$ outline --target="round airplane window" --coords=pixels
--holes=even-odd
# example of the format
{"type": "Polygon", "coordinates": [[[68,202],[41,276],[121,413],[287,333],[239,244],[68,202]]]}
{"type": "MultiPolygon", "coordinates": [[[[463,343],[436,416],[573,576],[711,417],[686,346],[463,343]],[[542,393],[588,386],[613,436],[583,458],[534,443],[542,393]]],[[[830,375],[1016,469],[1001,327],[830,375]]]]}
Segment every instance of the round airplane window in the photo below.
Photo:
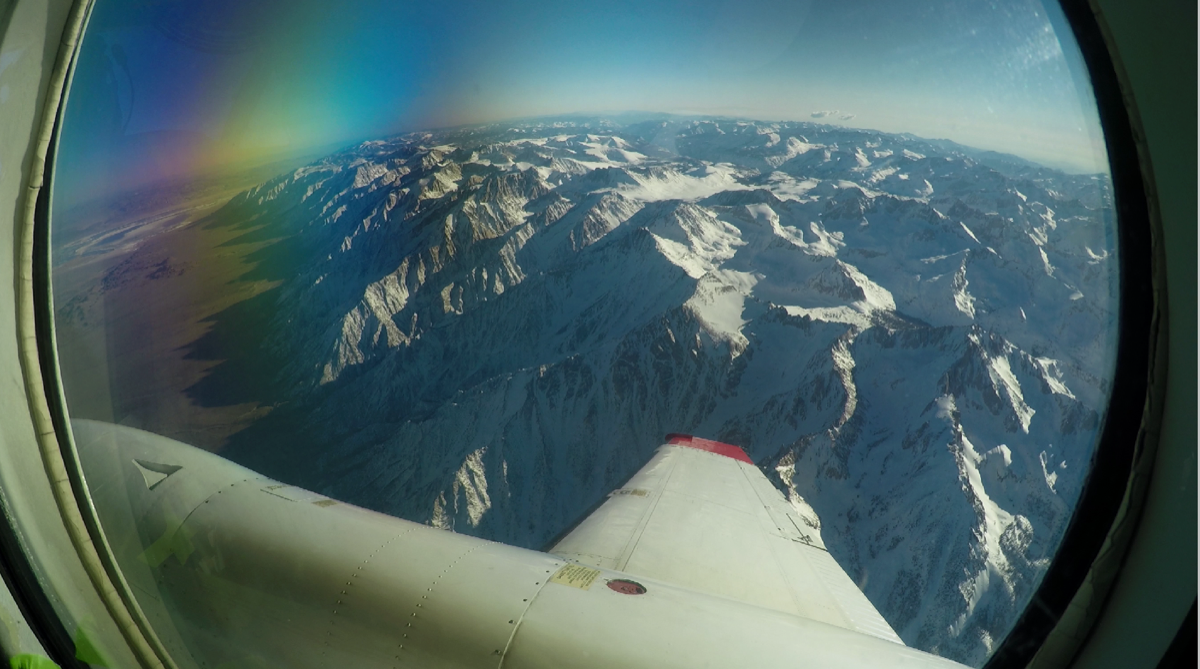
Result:
{"type": "MultiPolygon", "coordinates": [[[[1087,70],[1060,8],[1038,2],[708,2],[684,7],[668,3],[362,3],[350,8],[323,2],[96,2],[73,75],[54,164],[52,233],[54,326],[65,398],[88,477],[105,423],[133,428],[212,452],[279,482],[257,486],[274,503],[333,515],[349,505],[530,550],[551,547],[594,508],[661,509],[635,531],[669,525],[680,562],[648,576],[685,587],[751,545],[714,536],[731,501],[646,473],[660,444],[731,466],[762,506],[764,533],[829,557],[830,588],[852,630],[857,596],[903,644],[975,667],[984,664],[1014,626],[1047,572],[1087,481],[1115,382],[1122,258],[1109,159],[1087,70]],[[672,490],[697,501],[667,522],[672,490]]],[[[218,581],[171,581],[209,549],[186,513],[209,498],[195,495],[147,525],[124,509],[98,508],[106,533],[127,537],[172,601],[221,591],[218,581]]],[[[639,581],[604,576],[609,588],[649,603],[674,595],[640,585],[653,559],[585,563],[571,578],[549,577],[561,560],[527,579],[556,593],[588,592],[602,570],[626,571],[639,581]]],[[[159,458],[146,440],[128,474],[155,495],[213,460],[172,450],[159,458]]],[[[212,639],[182,623],[163,643],[199,658],[219,657],[212,639]]],[[[438,605],[459,561],[405,606],[415,621],[438,605]]],[[[351,600],[358,572],[332,597],[331,611],[351,600]]],[[[199,614],[181,604],[156,623],[199,614]]]]}

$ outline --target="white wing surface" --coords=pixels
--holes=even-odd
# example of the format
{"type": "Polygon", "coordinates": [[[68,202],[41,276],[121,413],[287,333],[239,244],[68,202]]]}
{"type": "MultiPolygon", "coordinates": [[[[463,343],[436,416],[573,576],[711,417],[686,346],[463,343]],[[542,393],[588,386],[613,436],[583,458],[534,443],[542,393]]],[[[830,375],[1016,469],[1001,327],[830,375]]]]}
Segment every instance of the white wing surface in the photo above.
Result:
{"type": "Polygon", "coordinates": [[[806,523],[739,447],[683,435],[668,435],[668,441],[626,485],[610,493],[608,500],[551,549],[550,553],[579,563],[658,580],[865,633],[902,644],[901,640],[824,547],[818,531],[806,523]]]}
{"type": "Polygon", "coordinates": [[[76,420],[71,425],[105,541],[145,629],[157,637],[178,669],[284,667],[291,669],[397,669],[607,669],[614,667],[673,669],[761,667],[963,669],[962,665],[880,638],[896,640],[866,600],[738,448],[682,437],[664,448],[646,468],[558,546],[571,560],[445,531],[368,511],[258,475],[218,456],[163,437],[122,426],[76,420]]]}

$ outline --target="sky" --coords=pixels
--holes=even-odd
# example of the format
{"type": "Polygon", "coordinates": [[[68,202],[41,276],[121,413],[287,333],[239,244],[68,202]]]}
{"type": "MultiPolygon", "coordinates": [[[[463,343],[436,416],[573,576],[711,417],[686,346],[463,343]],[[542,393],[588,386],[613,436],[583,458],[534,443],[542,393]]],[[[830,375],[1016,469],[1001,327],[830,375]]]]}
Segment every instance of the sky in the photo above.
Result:
{"type": "Polygon", "coordinates": [[[95,5],[70,91],[56,170],[56,198],[75,203],[154,182],[312,149],[409,131],[559,113],[639,111],[820,122],[954,140],[975,147],[1003,151],[1073,172],[1108,171],[1093,97],[1077,49],[1054,2],[967,0],[728,0],[570,2],[528,1],[435,2],[276,0],[102,0],[95,5]]]}

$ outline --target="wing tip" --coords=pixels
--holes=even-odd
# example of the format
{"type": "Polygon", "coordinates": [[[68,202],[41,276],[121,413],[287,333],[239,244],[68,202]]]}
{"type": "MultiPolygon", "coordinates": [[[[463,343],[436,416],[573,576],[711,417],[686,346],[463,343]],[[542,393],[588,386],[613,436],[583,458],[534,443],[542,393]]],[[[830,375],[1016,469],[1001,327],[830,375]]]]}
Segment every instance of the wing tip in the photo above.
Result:
{"type": "Polygon", "coordinates": [[[666,444],[687,447],[721,455],[750,464],[754,464],[742,448],[738,446],[721,442],[700,438],[681,433],[670,433],[665,436],[666,444]]]}

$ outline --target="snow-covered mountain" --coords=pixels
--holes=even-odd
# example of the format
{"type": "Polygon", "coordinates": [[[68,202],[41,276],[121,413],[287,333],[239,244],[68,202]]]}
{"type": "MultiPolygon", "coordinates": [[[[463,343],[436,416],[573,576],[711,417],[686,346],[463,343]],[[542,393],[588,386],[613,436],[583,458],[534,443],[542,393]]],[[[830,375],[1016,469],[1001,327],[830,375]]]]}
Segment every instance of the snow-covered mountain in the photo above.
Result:
{"type": "Polygon", "coordinates": [[[263,353],[284,362],[274,414],[234,438],[225,453],[261,470],[369,508],[513,544],[539,548],[642,465],[668,432],[687,432],[742,445],[799,508],[814,510],[826,546],[908,644],[977,665],[1012,625],[1043,573],[1080,490],[1107,398],[1115,320],[1110,186],[1104,176],[1074,176],[944,142],[820,125],[670,118],[631,123],[575,118],[419,133],[361,144],[245,192],[211,220],[280,241],[259,253],[267,266],[287,268],[276,291],[263,353]]]}

